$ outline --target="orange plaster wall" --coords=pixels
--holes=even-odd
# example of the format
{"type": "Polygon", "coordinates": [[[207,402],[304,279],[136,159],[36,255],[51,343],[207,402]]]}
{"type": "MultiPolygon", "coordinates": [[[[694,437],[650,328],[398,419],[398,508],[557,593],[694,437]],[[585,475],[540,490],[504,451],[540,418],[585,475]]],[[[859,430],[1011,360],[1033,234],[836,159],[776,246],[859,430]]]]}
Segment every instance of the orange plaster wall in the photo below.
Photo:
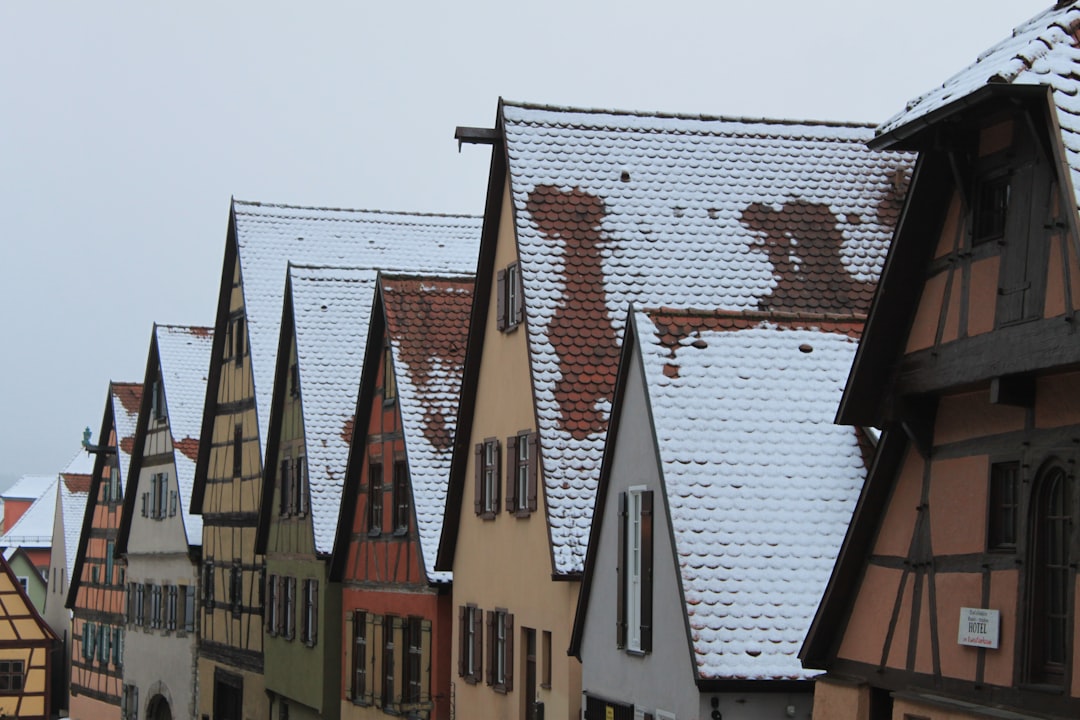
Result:
{"type": "Polygon", "coordinates": [[[937,573],[935,577],[941,670],[944,676],[972,681],[976,678],[976,664],[979,650],[973,647],[958,645],[957,640],[961,607],[981,607],[981,575],[974,573],[937,573]]]}
{"type": "Polygon", "coordinates": [[[875,664],[879,662],[888,627],[888,621],[901,577],[901,571],[877,566],[869,566],[859,589],[838,653],[839,657],[861,662],[875,664]]]}
{"type": "MultiPolygon", "coordinates": [[[[933,654],[931,618],[931,603],[929,579],[924,578],[919,601],[919,623],[916,644],[915,664],[914,668],[916,672],[932,674],[934,670],[933,661],[933,654]]],[[[896,658],[896,667],[902,667],[902,658],[896,658]]],[[[909,582],[914,587],[914,577],[909,577],[909,582]]],[[[940,625],[937,631],[941,632],[940,625]]]]}
{"type": "Polygon", "coordinates": [[[846,720],[866,720],[869,716],[869,689],[866,685],[832,682],[826,678],[820,678],[815,682],[812,720],[835,720],[839,718],[846,720]]]}
{"type": "Polygon", "coordinates": [[[1003,405],[992,405],[989,401],[989,388],[984,388],[976,391],[940,397],[935,427],[934,445],[938,445],[1013,431],[1023,430],[1026,411],[1022,408],[1003,405]]]}
{"type": "Polygon", "coordinates": [[[971,284],[968,296],[968,314],[967,335],[972,336],[982,334],[993,330],[995,317],[1000,264],[1000,257],[992,256],[972,263],[970,272],[971,284]]]}
{"type": "Polygon", "coordinates": [[[987,650],[984,671],[984,682],[1001,686],[1013,686],[1013,659],[1015,647],[1019,570],[994,571],[991,576],[990,602],[988,607],[1001,610],[1000,647],[996,650],[987,650]]]}
{"type": "Polygon", "coordinates": [[[932,547],[935,555],[946,555],[984,552],[985,548],[985,533],[987,502],[988,459],[984,456],[970,456],[961,458],[933,461],[931,465],[931,478],[929,496],[929,509],[931,521],[932,547]]]}
{"type": "Polygon", "coordinates": [[[1065,285],[1064,270],[1062,262],[1061,246],[1062,236],[1056,233],[1049,239],[1049,250],[1046,293],[1044,309],[1044,317],[1055,317],[1065,314],[1065,298],[1064,289],[1065,285]]]}
{"type": "Polygon", "coordinates": [[[942,343],[950,342],[959,338],[960,315],[961,305],[963,300],[960,274],[954,269],[949,271],[952,276],[952,284],[949,290],[947,311],[942,336],[942,343]]]}
{"type": "MultiPolygon", "coordinates": [[[[914,580],[914,576],[909,574],[905,582],[899,609],[898,619],[886,663],[889,667],[906,669],[907,665],[908,641],[910,634],[910,627],[914,580]]],[[[890,616],[886,613],[891,613],[896,594],[894,593],[889,599],[888,603],[879,607],[879,613],[883,613],[878,619],[887,628],[890,616]]],[[[884,642],[881,643],[880,648],[884,648],[884,642]]],[[[899,577],[901,571],[896,571],[899,577]]]]}
{"type": "Polygon", "coordinates": [[[954,251],[961,222],[961,202],[959,193],[953,193],[950,204],[934,255],[935,259],[943,257],[954,251]]]}
{"type": "Polygon", "coordinates": [[[916,509],[920,502],[922,481],[923,463],[917,452],[909,448],[886,512],[874,548],[874,553],[880,555],[906,557],[911,543],[917,513],[916,509]]]}
{"type": "Polygon", "coordinates": [[[940,308],[943,301],[946,272],[941,272],[926,280],[905,351],[909,353],[933,346],[936,335],[940,308]]]}
{"type": "Polygon", "coordinates": [[[1080,373],[1074,372],[1051,375],[1038,378],[1035,413],[1035,425],[1040,428],[1048,428],[1080,424],[1080,373]]]}

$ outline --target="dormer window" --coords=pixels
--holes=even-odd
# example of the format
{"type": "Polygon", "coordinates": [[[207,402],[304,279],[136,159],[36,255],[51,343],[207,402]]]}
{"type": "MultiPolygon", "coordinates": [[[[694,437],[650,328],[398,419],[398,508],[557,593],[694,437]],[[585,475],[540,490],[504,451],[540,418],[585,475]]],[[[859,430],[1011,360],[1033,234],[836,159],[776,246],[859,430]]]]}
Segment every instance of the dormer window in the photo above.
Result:
{"type": "Polygon", "coordinates": [[[972,239],[973,245],[1003,238],[1010,196],[1010,176],[1006,173],[999,173],[978,179],[973,200],[973,232],[972,239]]]}

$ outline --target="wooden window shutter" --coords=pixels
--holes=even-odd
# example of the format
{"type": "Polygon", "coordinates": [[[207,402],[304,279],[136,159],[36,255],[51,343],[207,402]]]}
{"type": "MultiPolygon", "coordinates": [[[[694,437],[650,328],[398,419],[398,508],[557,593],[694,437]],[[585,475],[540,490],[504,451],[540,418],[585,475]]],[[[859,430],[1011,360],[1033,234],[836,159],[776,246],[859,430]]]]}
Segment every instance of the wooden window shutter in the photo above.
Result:
{"type": "Polygon", "coordinates": [[[420,693],[419,702],[424,703],[428,703],[432,701],[431,692],[431,679],[432,663],[431,659],[432,651],[432,621],[424,618],[421,622],[421,662],[420,693]]]}
{"type": "MultiPolygon", "coordinates": [[[[504,622],[505,650],[505,669],[504,678],[505,690],[509,692],[513,690],[514,648],[514,615],[510,613],[503,614],[504,622]]],[[[532,701],[527,698],[527,702],[532,701]]]]}
{"type": "Polygon", "coordinates": [[[382,706],[383,676],[383,665],[385,653],[383,652],[384,642],[384,626],[383,616],[372,616],[371,633],[369,640],[372,649],[371,656],[372,663],[369,673],[372,703],[377,706],[382,706]]]}
{"type": "Polygon", "coordinates": [[[148,517],[148,501],[149,493],[145,492],[141,494],[141,515],[144,517],[148,517]]]}
{"type": "Polygon", "coordinates": [[[494,685],[495,651],[495,615],[494,611],[486,611],[486,653],[487,659],[486,676],[486,685],[494,685]]]}
{"type": "Polygon", "coordinates": [[[653,604],[652,600],[653,580],[653,543],[654,495],[653,491],[642,492],[641,500],[642,504],[641,521],[641,553],[642,561],[641,584],[641,624],[640,628],[641,648],[642,652],[650,652],[652,648],[652,612],[653,604]]]}
{"type": "Polygon", "coordinates": [[[506,307],[506,272],[504,268],[497,271],[497,327],[500,331],[505,330],[507,326],[506,307]]]}
{"type": "Polygon", "coordinates": [[[466,659],[467,655],[466,648],[466,643],[468,639],[467,628],[467,619],[468,607],[461,605],[458,614],[459,630],[458,677],[464,677],[466,673],[466,659]]]}
{"type": "Polygon", "coordinates": [[[513,513],[517,508],[517,449],[519,438],[517,435],[507,437],[506,470],[505,475],[506,491],[505,506],[507,511],[513,513]]]}
{"type": "Polygon", "coordinates": [[[527,436],[527,442],[529,443],[528,462],[528,491],[527,506],[530,512],[535,512],[538,507],[537,497],[538,493],[538,463],[539,451],[538,434],[535,431],[527,436]]]}
{"type": "Polygon", "coordinates": [[[474,475],[475,484],[474,511],[477,516],[483,514],[484,466],[484,443],[477,443],[474,449],[475,470],[474,475]]]}
{"type": "Polygon", "coordinates": [[[515,264],[515,272],[513,273],[514,293],[516,300],[513,309],[515,316],[509,320],[515,326],[522,323],[524,306],[523,295],[523,283],[519,264],[515,264]]]}
{"type": "Polygon", "coordinates": [[[625,648],[627,640],[627,551],[628,529],[628,496],[626,492],[620,492],[618,503],[618,541],[617,564],[617,606],[616,610],[617,628],[617,648],[625,648]]]}
{"type": "Polygon", "coordinates": [[[312,590],[312,603],[311,644],[316,645],[318,638],[319,608],[319,584],[318,580],[312,580],[313,585],[312,590]]]}
{"type": "Polygon", "coordinates": [[[479,608],[472,608],[472,621],[474,630],[473,639],[474,661],[475,665],[474,670],[474,682],[479,682],[482,675],[484,665],[483,658],[483,611],[479,608]]]}

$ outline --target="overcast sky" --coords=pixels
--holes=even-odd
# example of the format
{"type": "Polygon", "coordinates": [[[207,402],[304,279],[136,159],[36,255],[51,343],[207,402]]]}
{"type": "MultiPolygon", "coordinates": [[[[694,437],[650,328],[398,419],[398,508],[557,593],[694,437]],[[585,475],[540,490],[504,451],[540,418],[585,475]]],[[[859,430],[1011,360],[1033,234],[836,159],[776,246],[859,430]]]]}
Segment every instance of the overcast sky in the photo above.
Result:
{"type": "Polygon", "coordinates": [[[965,65],[1021,22],[1050,5],[1049,0],[854,0],[739,2],[545,0],[541,2],[251,2],[115,3],[98,0],[88,3],[3,2],[0,6],[0,301],[3,323],[0,484],[24,473],[54,474],[76,453],[83,426],[99,429],[109,379],[142,381],[152,322],[212,325],[230,199],[369,209],[482,213],[489,156],[487,147],[468,146],[459,154],[453,136],[455,125],[492,126],[497,98],[572,106],[740,116],[880,122],[965,65]]]}

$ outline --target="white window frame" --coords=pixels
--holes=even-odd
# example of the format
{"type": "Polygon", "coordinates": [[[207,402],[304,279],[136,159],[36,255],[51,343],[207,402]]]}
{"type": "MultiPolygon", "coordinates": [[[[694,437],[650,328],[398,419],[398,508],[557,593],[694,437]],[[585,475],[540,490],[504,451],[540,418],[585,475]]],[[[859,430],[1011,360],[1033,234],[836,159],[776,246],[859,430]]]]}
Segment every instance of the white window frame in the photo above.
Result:
{"type": "Polygon", "coordinates": [[[498,439],[488,439],[483,442],[483,513],[498,513],[498,487],[499,483],[498,462],[498,439]]]}
{"type": "Polygon", "coordinates": [[[632,651],[641,652],[641,610],[642,537],[642,497],[648,488],[642,484],[627,488],[627,555],[626,600],[627,648],[632,651]]]}

